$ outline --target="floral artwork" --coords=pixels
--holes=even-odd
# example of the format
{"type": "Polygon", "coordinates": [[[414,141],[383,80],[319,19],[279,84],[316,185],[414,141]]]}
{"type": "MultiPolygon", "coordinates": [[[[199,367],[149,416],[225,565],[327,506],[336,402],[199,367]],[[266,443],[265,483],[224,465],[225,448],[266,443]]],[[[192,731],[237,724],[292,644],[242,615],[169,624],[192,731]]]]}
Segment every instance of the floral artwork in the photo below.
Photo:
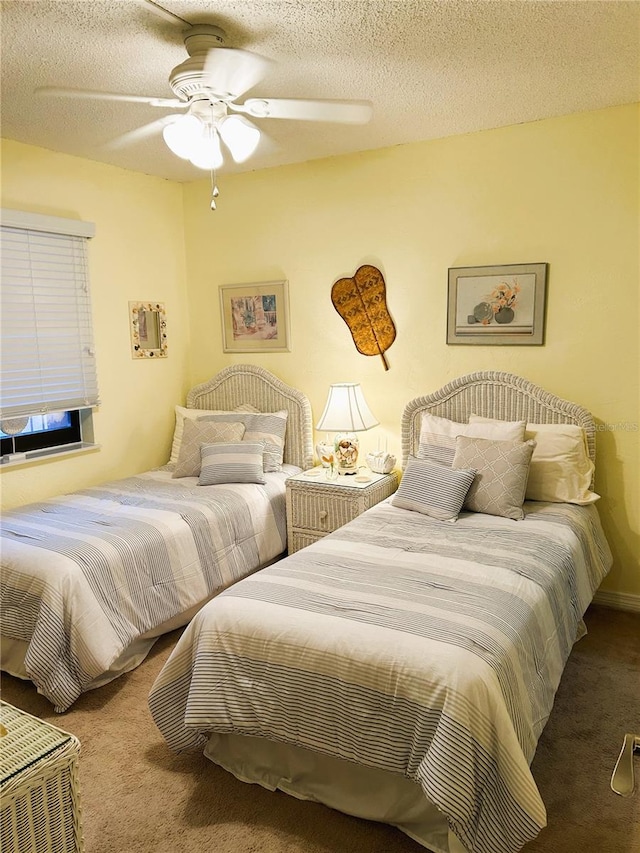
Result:
{"type": "Polygon", "coordinates": [[[223,285],[219,287],[223,338],[223,348],[225,352],[289,352],[288,286],[286,281],[277,281],[243,285],[223,285]]]}
{"type": "Polygon", "coordinates": [[[449,293],[447,343],[485,344],[489,343],[524,344],[541,344],[543,340],[544,310],[546,287],[546,264],[533,264],[492,267],[478,267],[456,268],[449,270],[449,293]]]}
{"type": "Polygon", "coordinates": [[[233,340],[238,341],[248,338],[252,338],[256,340],[269,340],[276,339],[278,335],[277,310],[277,300],[275,294],[243,296],[231,299],[232,326],[233,340]]]}
{"type": "Polygon", "coordinates": [[[494,321],[500,324],[509,324],[515,319],[515,310],[518,300],[518,295],[521,289],[516,278],[511,285],[504,281],[499,283],[486,298],[486,300],[474,307],[473,314],[468,316],[467,321],[471,324],[480,323],[485,326],[494,321]]]}

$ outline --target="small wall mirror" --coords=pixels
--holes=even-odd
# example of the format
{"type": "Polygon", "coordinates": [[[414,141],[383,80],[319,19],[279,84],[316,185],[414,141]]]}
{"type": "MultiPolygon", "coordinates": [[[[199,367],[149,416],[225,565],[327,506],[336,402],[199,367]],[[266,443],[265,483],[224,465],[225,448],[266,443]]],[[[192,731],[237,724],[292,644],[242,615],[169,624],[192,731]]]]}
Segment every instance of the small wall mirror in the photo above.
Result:
{"type": "Polygon", "coordinates": [[[166,317],[164,303],[152,302],[129,302],[130,327],[132,351],[132,358],[158,358],[167,357],[167,346],[166,317]]]}

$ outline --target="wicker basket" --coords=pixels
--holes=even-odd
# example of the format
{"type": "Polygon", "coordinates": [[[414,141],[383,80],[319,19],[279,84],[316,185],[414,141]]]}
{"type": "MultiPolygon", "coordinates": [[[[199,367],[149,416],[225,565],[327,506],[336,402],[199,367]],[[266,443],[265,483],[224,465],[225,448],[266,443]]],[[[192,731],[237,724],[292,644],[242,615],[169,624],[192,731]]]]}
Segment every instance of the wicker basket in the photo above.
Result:
{"type": "Polygon", "coordinates": [[[77,738],[0,700],[0,846],[1,853],[80,853],[83,849],[77,768],[80,745],[77,738]]]}

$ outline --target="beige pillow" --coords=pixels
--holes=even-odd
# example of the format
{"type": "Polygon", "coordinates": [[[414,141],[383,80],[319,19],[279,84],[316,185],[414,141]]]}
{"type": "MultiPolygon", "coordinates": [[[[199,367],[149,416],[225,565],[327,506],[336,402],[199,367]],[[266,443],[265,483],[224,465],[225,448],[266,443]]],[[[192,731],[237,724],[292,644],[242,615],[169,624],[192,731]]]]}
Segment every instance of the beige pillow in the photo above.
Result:
{"type": "Polygon", "coordinates": [[[525,518],[522,506],[524,501],[531,458],[535,444],[531,441],[522,442],[498,441],[462,436],[456,438],[456,449],[452,467],[475,470],[476,474],[464,501],[464,509],[519,520],[525,518]]]}
{"type": "MultiPolygon", "coordinates": [[[[196,420],[209,415],[227,414],[227,410],[207,410],[195,408],[188,408],[181,406],[175,406],[175,412],[176,418],[172,448],[168,465],[177,463],[183,431],[184,419],[196,420]]],[[[259,410],[249,404],[242,404],[234,409],[234,412],[258,412],[259,410]]]]}
{"type": "Polygon", "coordinates": [[[524,420],[515,422],[497,421],[490,420],[465,424],[457,422],[425,412],[422,416],[421,429],[419,443],[418,457],[450,466],[453,460],[456,448],[456,438],[460,435],[496,440],[515,441],[523,442],[526,424],[524,420]]]}
{"type": "MultiPolygon", "coordinates": [[[[571,424],[538,424],[532,423],[527,425],[524,439],[537,441],[532,457],[525,499],[555,502],[565,502],[583,505],[595,502],[600,496],[590,490],[595,466],[589,457],[586,433],[581,427],[571,424]]],[[[493,421],[471,414],[469,423],[505,423],[500,421],[493,421]]]]}
{"type": "Polygon", "coordinates": [[[589,457],[586,433],[580,426],[569,424],[536,424],[532,423],[527,425],[526,438],[535,440],[536,446],[532,457],[526,494],[526,500],[574,503],[580,505],[586,505],[596,501],[601,497],[590,489],[594,471],[594,464],[589,457]]]}
{"type": "Polygon", "coordinates": [[[526,420],[511,421],[507,421],[500,419],[487,418],[479,415],[471,414],[469,418],[469,426],[470,430],[465,434],[477,437],[498,440],[504,440],[517,441],[521,442],[525,440],[526,420]]]}
{"type": "Polygon", "coordinates": [[[176,478],[191,476],[199,476],[201,471],[201,446],[225,442],[241,442],[245,432],[244,424],[238,422],[234,423],[216,423],[205,421],[185,419],[183,427],[183,434],[178,459],[171,477],[176,478]]]}

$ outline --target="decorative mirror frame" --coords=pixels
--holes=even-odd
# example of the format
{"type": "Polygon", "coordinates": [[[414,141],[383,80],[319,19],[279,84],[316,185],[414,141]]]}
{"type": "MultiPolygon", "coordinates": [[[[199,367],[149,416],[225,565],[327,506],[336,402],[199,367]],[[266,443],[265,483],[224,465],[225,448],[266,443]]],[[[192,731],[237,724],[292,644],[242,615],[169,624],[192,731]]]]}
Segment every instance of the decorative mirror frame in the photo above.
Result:
{"type": "Polygon", "coordinates": [[[141,302],[129,301],[129,310],[132,357],[136,359],[143,358],[163,358],[168,356],[166,315],[164,303],[154,302],[141,302]],[[155,315],[152,319],[155,325],[155,330],[149,330],[147,314],[155,315]]]}

